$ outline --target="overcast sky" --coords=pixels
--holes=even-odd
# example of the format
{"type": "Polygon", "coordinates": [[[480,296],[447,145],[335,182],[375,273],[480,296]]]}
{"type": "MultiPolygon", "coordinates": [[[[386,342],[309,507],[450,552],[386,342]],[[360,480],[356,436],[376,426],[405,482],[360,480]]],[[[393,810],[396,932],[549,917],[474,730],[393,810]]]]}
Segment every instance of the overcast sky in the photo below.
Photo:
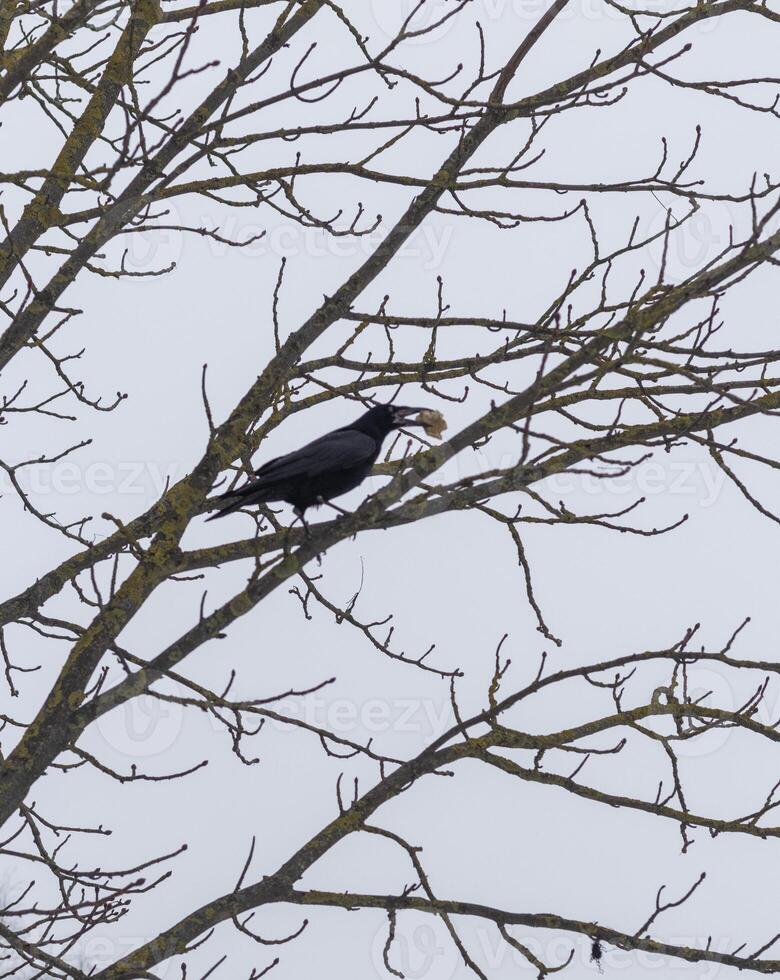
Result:
{"type": "MultiPolygon", "coordinates": [[[[560,649],[538,634],[507,532],[478,514],[456,514],[339,544],[313,570],[328,597],[342,603],[364,584],[356,610],[367,621],[394,615],[396,647],[419,654],[435,641],[435,664],[465,671],[456,691],[465,714],[484,706],[497,642],[508,632],[506,691],[533,677],[544,649],[557,667],[671,644],[700,621],[703,644],[721,645],[747,614],[753,619],[738,643],[744,657],[774,658],[780,615],[776,587],[780,528],[754,512],[702,450],[691,447],[660,454],[614,485],[582,477],[557,478],[547,496],[593,513],[648,498],[638,523],[654,528],[690,516],[671,534],[647,539],[584,527],[529,527],[524,537],[540,604],[560,649]]],[[[279,306],[282,333],[292,332],[357,265],[372,243],[333,239],[288,222],[271,210],[228,210],[203,199],[181,198],[172,207],[177,220],[211,224],[241,241],[265,229],[266,237],[242,252],[176,232],[126,237],[130,262],[139,271],[177,263],[173,272],[148,280],[81,279],[67,300],[85,311],[67,330],[74,351],[86,346],[80,373],[92,395],[129,394],[116,413],[88,415],[72,426],[33,419],[7,426],[4,459],[53,453],[88,435],[95,441],[70,460],[29,474],[32,499],[64,518],[107,511],[125,520],[141,512],[200,457],[208,434],[199,392],[203,363],[215,417],[222,420],[274,350],[269,307],[282,256],[289,260],[279,306]]],[[[681,893],[706,869],[709,877],[692,902],[663,920],[658,932],[672,942],[755,947],[777,931],[777,865],[772,842],[702,833],[684,856],[675,824],[570,798],[554,788],[526,785],[469,762],[451,779],[428,778],[374,819],[419,844],[438,895],[591,920],[632,933],[650,913],[659,884],[681,893]]],[[[67,824],[99,819],[114,836],[89,842],[89,863],[126,865],[188,843],[170,878],[114,927],[97,930],[82,951],[86,963],[102,967],[234,884],[254,836],[257,843],[250,876],[267,874],[336,814],[335,780],[340,770],[369,786],[376,773],[363,762],[326,760],[314,738],[269,725],[253,745],[259,764],[240,766],[223,731],[196,714],[142,698],[100,720],[83,742],[113,767],[162,774],[208,759],[210,765],[182,781],[120,786],[91,772],[48,776],[33,795],[67,824]]],[[[452,722],[447,681],[387,659],[321,609],[307,622],[297,599],[284,588],[186,661],[190,676],[220,688],[238,668],[236,693],[261,698],[335,677],[336,681],[308,699],[289,699],[285,707],[357,740],[371,736],[388,755],[412,755],[452,722]]],[[[752,175],[776,169],[777,119],[743,112],[724,101],[668,90],[651,80],[637,85],[620,105],[602,112],[572,112],[551,128],[535,177],[589,181],[644,176],[656,168],[665,135],[672,159],[687,157],[699,122],[704,137],[697,172],[717,189],[744,191],[752,175]]],[[[589,247],[584,222],[522,225],[513,232],[437,214],[356,306],[368,309],[389,292],[396,313],[435,314],[437,275],[453,312],[534,321],[589,247]]],[[[277,980],[383,977],[384,914],[308,909],[309,926],[300,941],[281,948],[277,980]]],[[[727,816],[761,802],[777,775],[776,760],[738,734],[717,733],[681,751],[691,807],[727,816]]],[[[493,64],[499,65],[545,8],[540,0],[474,0],[469,12],[405,52],[406,65],[438,78],[459,61],[472,69],[478,54],[473,23],[483,23],[493,64]]],[[[627,40],[627,26],[596,0],[574,0],[512,83],[513,97],[533,92],[627,40]]],[[[205,584],[211,610],[241,584],[246,568],[226,567],[202,582],[166,584],[123,634],[124,646],[150,657],[194,621],[205,584]]],[[[684,70],[703,78],[776,72],[776,36],[750,18],[695,29],[696,51],[684,70]]],[[[303,879],[307,887],[393,892],[413,878],[392,846],[364,836],[341,845],[303,879]]],[[[27,515],[6,483],[0,503],[7,560],[0,565],[1,593],[12,596],[68,553],[68,545],[27,515]]],[[[408,977],[439,980],[468,975],[437,923],[410,913],[399,916],[396,964],[408,977]]],[[[726,300],[731,343],[775,345],[777,295],[771,274],[760,272],[726,300]]],[[[708,204],[671,250],[671,275],[680,278],[716,255],[747,216],[732,206],[708,204]]],[[[663,765],[661,749],[643,748],[616,760],[594,761],[590,777],[610,789],[653,797],[663,765]]],[[[659,229],[673,200],[611,196],[595,201],[594,213],[607,243],[624,239],[637,213],[644,231],[659,229]]],[[[528,707],[517,722],[539,732],[589,718],[608,704],[574,686],[528,707]]],[[[59,143],[54,129],[30,131],[22,102],[3,128],[4,170],[52,159],[59,143]]],[[[336,402],[290,419],[264,444],[257,463],[354,417],[354,404],[336,402]]],[[[276,956],[225,928],[191,962],[205,970],[228,946],[232,965],[217,976],[240,977],[276,956]]],[[[485,925],[465,923],[462,935],[491,978],[533,973],[485,925]]],[[[604,971],[637,978],[665,973],[707,978],[734,970],[607,951],[604,971]]],[[[402,144],[383,161],[386,168],[428,176],[446,156],[453,137],[426,135],[402,144]]],[[[409,2],[362,0],[344,5],[375,46],[392,33],[409,2]]],[[[523,940],[554,963],[575,947],[571,978],[594,975],[588,942],[539,931],[523,940]]],[[[358,189],[368,214],[384,215],[373,245],[409,200],[409,189],[365,185],[358,189]]],[[[229,64],[239,52],[233,21],[213,16],[199,52],[229,64]]],[[[750,693],[712,667],[693,669],[695,685],[727,709],[750,693]]],[[[30,657],[44,656],[44,669],[23,681],[32,705],[57,670],[49,645],[11,630],[30,657]]],[[[240,517],[188,530],[186,548],[238,538],[250,525],[240,517]]],[[[302,913],[288,909],[259,912],[252,926],[269,939],[298,928],[302,913]]],[[[344,39],[333,18],[323,18],[305,37],[318,41],[312,73],[344,39]]],[[[495,466],[511,447],[499,440],[479,456],[450,463],[440,477],[495,466]]],[[[485,408],[489,394],[477,392],[467,403],[443,406],[452,432],[485,408]]],[[[742,442],[766,450],[777,437],[771,419],[741,424],[742,442]]],[[[324,177],[305,186],[312,200],[321,195],[355,197],[348,181],[324,177]]],[[[746,470],[756,496],[770,503],[778,489],[765,469],[746,470]]],[[[559,212],[567,201],[529,193],[521,204],[531,213],[559,212]]],[[[479,158],[504,157],[521,131],[507,126],[479,158]]],[[[289,161],[296,149],[259,144],[258,165],[289,161]]],[[[417,354],[421,339],[397,331],[396,347],[417,354]]],[[[479,340],[460,333],[449,349],[479,349],[479,340]]],[[[265,84],[283,86],[290,68],[279,64],[265,84]]],[[[29,871],[8,869],[9,889],[23,885],[29,871]]],[[[317,109],[298,103],[296,123],[319,117],[317,109]]],[[[777,719],[780,705],[772,694],[761,720],[777,719]]],[[[209,81],[200,75],[187,83],[193,100],[209,81]]],[[[154,971],[161,977],[180,976],[174,961],[154,971]]],[[[271,110],[263,120],[269,127],[291,119],[271,110]]],[[[359,85],[335,103],[349,112],[359,85]]],[[[365,486],[340,502],[351,508],[365,496],[365,486]]],[[[73,597],[64,594],[52,607],[72,612],[73,597]]]]}

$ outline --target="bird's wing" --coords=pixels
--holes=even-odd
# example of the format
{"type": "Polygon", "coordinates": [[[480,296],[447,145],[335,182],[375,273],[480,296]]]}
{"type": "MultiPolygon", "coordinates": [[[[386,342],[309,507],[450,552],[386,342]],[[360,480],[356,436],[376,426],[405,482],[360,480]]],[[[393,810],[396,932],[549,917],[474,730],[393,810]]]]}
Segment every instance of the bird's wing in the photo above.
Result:
{"type": "Polygon", "coordinates": [[[371,463],[378,453],[378,443],[369,436],[356,430],[337,430],[317,439],[296,451],[271,460],[256,471],[255,477],[243,486],[217,497],[219,509],[208,521],[223,516],[241,507],[245,501],[268,499],[262,495],[287,480],[309,479],[334,471],[346,470],[371,463]]]}
{"type": "Polygon", "coordinates": [[[377,444],[375,440],[364,433],[354,430],[337,430],[315,440],[296,451],[274,459],[265,464],[256,471],[254,484],[291,479],[319,474],[332,469],[337,470],[348,469],[369,463],[377,454],[377,444]]]}

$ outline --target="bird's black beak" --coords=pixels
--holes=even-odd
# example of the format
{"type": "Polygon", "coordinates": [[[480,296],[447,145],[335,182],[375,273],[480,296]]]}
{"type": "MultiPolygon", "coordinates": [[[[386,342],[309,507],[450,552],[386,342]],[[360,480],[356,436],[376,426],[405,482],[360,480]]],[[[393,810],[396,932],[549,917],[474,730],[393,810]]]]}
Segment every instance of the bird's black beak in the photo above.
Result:
{"type": "Polygon", "coordinates": [[[412,425],[422,426],[424,423],[415,418],[425,409],[418,407],[411,407],[393,406],[393,422],[396,427],[404,427],[412,425]]]}

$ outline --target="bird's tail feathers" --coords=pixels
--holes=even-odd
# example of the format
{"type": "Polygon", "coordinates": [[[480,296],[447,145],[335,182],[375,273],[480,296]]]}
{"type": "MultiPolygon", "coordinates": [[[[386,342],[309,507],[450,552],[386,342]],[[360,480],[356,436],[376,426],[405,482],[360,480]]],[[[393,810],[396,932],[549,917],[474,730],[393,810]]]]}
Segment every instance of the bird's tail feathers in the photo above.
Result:
{"type": "MultiPolygon", "coordinates": [[[[206,518],[206,521],[211,521],[225,516],[233,512],[242,506],[243,502],[243,498],[237,498],[239,499],[234,499],[232,503],[218,504],[218,508],[215,513],[206,518]]],[[[216,498],[217,500],[221,500],[221,498],[216,498]]]]}
{"type": "Polygon", "coordinates": [[[252,497],[251,503],[264,502],[263,487],[251,482],[240,488],[229,491],[218,496],[211,501],[219,509],[205,520],[209,521],[223,517],[240,509],[247,501],[247,497],[252,497]]]}

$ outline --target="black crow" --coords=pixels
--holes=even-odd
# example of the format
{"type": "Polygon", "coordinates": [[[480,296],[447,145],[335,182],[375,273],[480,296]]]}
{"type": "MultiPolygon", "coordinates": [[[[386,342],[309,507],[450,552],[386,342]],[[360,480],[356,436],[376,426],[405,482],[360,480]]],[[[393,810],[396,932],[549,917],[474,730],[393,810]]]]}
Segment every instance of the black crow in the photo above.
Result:
{"type": "Polygon", "coordinates": [[[293,505],[296,515],[302,519],[306,509],[330,500],[355,488],[366,478],[379,455],[384,439],[392,431],[408,425],[425,425],[414,418],[422,409],[388,405],[379,405],[372,408],[351,424],[324,435],[295,451],[271,460],[257,470],[253,479],[243,486],[215,498],[219,511],[207,519],[213,520],[252,504],[283,501],[293,505]]]}

